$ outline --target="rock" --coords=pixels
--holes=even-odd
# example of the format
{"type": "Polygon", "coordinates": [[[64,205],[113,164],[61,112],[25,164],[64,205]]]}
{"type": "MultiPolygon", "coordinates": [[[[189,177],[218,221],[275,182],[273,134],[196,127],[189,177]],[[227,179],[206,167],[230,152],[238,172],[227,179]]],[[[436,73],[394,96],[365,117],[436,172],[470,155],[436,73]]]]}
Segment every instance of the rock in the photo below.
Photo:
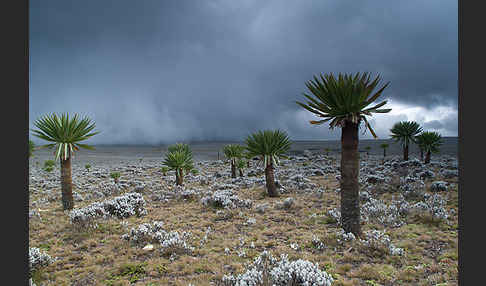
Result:
{"type": "Polygon", "coordinates": [[[82,195],[81,195],[77,192],[73,191],[73,197],[74,201],[78,202],[80,201],[84,201],[84,199],[82,195]]]}
{"type": "Polygon", "coordinates": [[[256,223],[256,219],[254,218],[249,218],[246,223],[249,225],[252,225],[256,223]]]}
{"type": "Polygon", "coordinates": [[[145,190],[145,185],[141,185],[136,187],[135,187],[133,191],[137,193],[143,193],[145,190]]]}
{"type": "Polygon", "coordinates": [[[369,193],[370,192],[364,191],[360,191],[359,194],[360,199],[362,202],[366,202],[370,201],[371,197],[369,193]]]}
{"type": "Polygon", "coordinates": [[[295,199],[291,197],[287,198],[283,201],[283,208],[288,209],[289,209],[294,205],[295,199]]]}
{"type": "Polygon", "coordinates": [[[256,208],[255,208],[257,213],[264,214],[267,208],[268,208],[268,204],[266,202],[265,204],[261,204],[256,206],[256,208]]]}
{"type": "Polygon", "coordinates": [[[29,210],[29,219],[36,218],[41,219],[41,217],[39,213],[40,212],[37,212],[34,208],[33,210],[29,210]]]}
{"type": "Polygon", "coordinates": [[[143,250],[152,251],[154,248],[155,247],[151,244],[147,244],[144,248],[143,246],[143,250]]]}

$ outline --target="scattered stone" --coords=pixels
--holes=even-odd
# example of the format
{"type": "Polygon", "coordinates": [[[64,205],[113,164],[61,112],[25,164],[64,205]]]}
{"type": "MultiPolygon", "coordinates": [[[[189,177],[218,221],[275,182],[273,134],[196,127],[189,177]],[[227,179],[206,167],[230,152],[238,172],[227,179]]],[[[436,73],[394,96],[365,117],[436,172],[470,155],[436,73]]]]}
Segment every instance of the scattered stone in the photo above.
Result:
{"type": "Polygon", "coordinates": [[[263,203],[265,204],[260,204],[255,207],[257,213],[264,214],[265,212],[268,207],[268,203],[263,203]]]}
{"type": "Polygon", "coordinates": [[[143,250],[152,251],[154,248],[153,244],[149,244],[144,247],[143,246],[143,250]]]}
{"type": "Polygon", "coordinates": [[[289,209],[294,205],[295,199],[291,197],[287,198],[286,198],[283,203],[283,207],[286,209],[289,209]]]}

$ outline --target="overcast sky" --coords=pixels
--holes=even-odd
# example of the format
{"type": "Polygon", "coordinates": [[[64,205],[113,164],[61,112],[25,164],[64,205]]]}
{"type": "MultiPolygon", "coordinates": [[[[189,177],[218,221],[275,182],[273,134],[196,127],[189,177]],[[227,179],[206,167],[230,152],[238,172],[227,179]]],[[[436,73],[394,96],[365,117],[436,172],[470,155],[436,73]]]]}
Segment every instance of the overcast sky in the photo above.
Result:
{"type": "MultiPolygon", "coordinates": [[[[443,0],[378,1],[310,0],[263,1],[193,0],[152,1],[98,0],[94,1],[30,0],[30,37],[29,116],[31,124],[41,115],[52,112],[74,112],[92,117],[100,133],[88,141],[95,144],[165,143],[194,140],[242,140],[251,132],[261,129],[284,129],[294,139],[340,139],[340,130],[329,131],[328,125],[310,125],[308,121],[318,119],[294,103],[304,99],[301,92],[307,92],[305,84],[314,74],[367,71],[380,75],[390,84],[383,94],[393,112],[372,116],[371,121],[380,139],[389,138],[389,128],[399,120],[416,120],[428,130],[438,131],[445,136],[458,136],[457,96],[458,63],[457,1],[443,0]]],[[[360,134],[360,138],[371,138],[370,133],[360,134]]]]}

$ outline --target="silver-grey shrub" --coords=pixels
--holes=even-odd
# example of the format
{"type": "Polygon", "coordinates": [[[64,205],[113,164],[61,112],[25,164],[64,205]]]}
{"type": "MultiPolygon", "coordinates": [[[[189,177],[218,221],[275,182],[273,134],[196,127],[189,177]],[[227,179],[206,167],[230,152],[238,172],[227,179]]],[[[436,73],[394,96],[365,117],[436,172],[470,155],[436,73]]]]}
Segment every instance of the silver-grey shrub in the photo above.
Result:
{"type": "Polygon", "coordinates": [[[405,251],[401,248],[395,247],[391,242],[389,236],[385,234],[385,231],[372,230],[365,233],[366,237],[366,240],[360,240],[361,244],[366,247],[375,250],[383,251],[384,253],[392,255],[403,255],[405,251]]]}
{"type": "Polygon", "coordinates": [[[115,217],[120,219],[129,217],[134,215],[141,216],[147,214],[145,207],[146,202],[141,194],[133,192],[131,192],[106,201],[94,203],[86,207],[74,209],[69,213],[70,223],[78,227],[89,227],[96,226],[95,220],[101,218],[115,217]]]}
{"type": "Polygon", "coordinates": [[[43,267],[45,267],[49,265],[55,261],[51,256],[46,253],[42,252],[41,252],[39,248],[33,247],[34,248],[29,248],[29,276],[31,276],[33,272],[37,271],[38,270],[43,267]]]}
{"type": "Polygon", "coordinates": [[[219,190],[209,195],[205,196],[201,199],[201,203],[206,206],[210,206],[218,208],[235,208],[239,207],[244,208],[252,208],[252,200],[243,200],[238,197],[232,190],[219,190]]]}
{"type": "Polygon", "coordinates": [[[431,183],[430,187],[430,191],[433,192],[446,192],[447,190],[447,182],[443,181],[435,181],[431,183]]]}
{"type": "Polygon", "coordinates": [[[148,243],[155,243],[160,245],[161,254],[168,256],[174,254],[187,254],[192,252],[195,249],[187,244],[186,240],[190,237],[190,233],[186,232],[180,233],[176,231],[167,231],[163,229],[163,223],[158,221],[151,223],[145,223],[140,225],[136,228],[132,228],[128,233],[122,235],[122,239],[129,241],[133,245],[142,246],[148,243]]]}
{"type": "Polygon", "coordinates": [[[308,286],[313,285],[326,286],[330,286],[334,280],[327,272],[320,270],[318,264],[305,260],[300,259],[293,261],[289,261],[287,255],[282,254],[279,260],[273,258],[271,254],[265,251],[254,259],[253,263],[248,266],[245,272],[236,276],[230,275],[224,275],[222,281],[224,286],[249,286],[272,285],[278,286],[297,285],[304,285],[308,286]]]}
{"type": "Polygon", "coordinates": [[[370,198],[370,200],[362,205],[361,210],[361,218],[363,221],[367,221],[379,223],[385,226],[394,227],[399,227],[404,224],[404,217],[408,214],[409,210],[409,205],[401,195],[398,199],[392,201],[390,205],[385,204],[382,200],[370,198]]]}
{"type": "Polygon", "coordinates": [[[434,194],[427,197],[425,201],[419,202],[415,204],[411,207],[412,210],[419,213],[426,213],[430,214],[434,218],[441,220],[445,220],[449,217],[446,208],[445,210],[446,200],[444,197],[439,194],[434,194]]]}

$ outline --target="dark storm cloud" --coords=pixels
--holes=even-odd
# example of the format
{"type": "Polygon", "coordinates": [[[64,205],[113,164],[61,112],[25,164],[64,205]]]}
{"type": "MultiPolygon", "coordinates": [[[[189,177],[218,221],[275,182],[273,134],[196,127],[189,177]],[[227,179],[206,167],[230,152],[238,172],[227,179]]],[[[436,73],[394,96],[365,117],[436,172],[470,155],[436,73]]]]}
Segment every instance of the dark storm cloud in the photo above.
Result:
{"type": "MultiPolygon", "coordinates": [[[[283,128],[295,139],[315,139],[336,138],[340,132],[327,130],[327,126],[314,127],[308,124],[309,117],[294,102],[301,99],[305,88],[304,82],[321,72],[346,72],[365,71],[378,72],[391,84],[384,95],[401,103],[430,109],[439,105],[457,107],[457,1],[366,1],[218,1],[30,1],[30,121],[47,112],[76,112],[93,117],[102,133],[90,140],[95,143],[155,143],[188,140],[240,139],[252,131],[267,128],[283,128]]],[[[378,115],[376,125],[389,115],[378,115]]]]}

